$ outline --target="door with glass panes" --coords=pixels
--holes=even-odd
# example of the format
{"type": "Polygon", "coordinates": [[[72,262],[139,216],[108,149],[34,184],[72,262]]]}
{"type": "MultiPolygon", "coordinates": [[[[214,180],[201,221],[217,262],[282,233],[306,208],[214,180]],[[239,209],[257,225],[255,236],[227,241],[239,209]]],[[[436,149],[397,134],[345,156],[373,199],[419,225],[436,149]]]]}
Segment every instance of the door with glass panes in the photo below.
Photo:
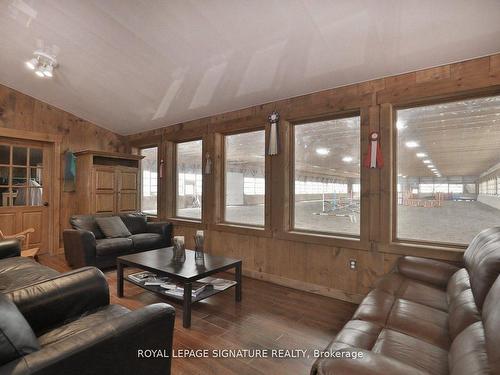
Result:
{"type": "Polygon", "coordinates": [[[14,141],[6,138],[0,138],[0,230],[6,235],[18,233],[29,228],[34,228],[35,232],[30,236],[30,248],[39,247],[41,253],[47,252],[49,247],[49,215],[50,187],[49,180],[50,172],[51,148],[46,144],[39,142],[14,141]]]}

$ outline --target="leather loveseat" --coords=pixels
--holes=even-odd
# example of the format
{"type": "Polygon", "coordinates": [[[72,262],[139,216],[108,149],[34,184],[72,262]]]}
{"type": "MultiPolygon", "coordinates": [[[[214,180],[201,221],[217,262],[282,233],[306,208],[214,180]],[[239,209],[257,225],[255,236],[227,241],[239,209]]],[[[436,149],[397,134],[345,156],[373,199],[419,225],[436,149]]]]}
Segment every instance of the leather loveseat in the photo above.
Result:
{"type": "Polygon", "coordinates": [[[162,303],[150,305],[134,311],[118,305],[110,305],[108,285],[102,272],[92,266],[72,271],[52,279],[38,282],[0,295],[0,375],[66,375],[70,374],[89,375],[99,375],[146,374],[159,375],[170,374],[170,362],[175,311],[171,306],[162,303]],[[154,349],[163,355],[152,358],[146,358],[140,355],[140,351],[154,349]]]}
{"type": "Polygon", "coordinates": [[[63,231],[65,257],[68,264],[74,268],[86,266],[95,266],[99,268],[106,268],[116,266],[116,257],[123,255],[171,246],[172,224],[161,222],[148,222],[143,214],[124,214],[119,216],[131,234],[130,236],[117,238],[106,238],[97,223],[95,215],[76,215],[71,217],[70,222],[73,229],[68,229],[63,231]]]}
{"type": "Polygon", "coordinates": [[[61,275],[57,271],[42,265],[30,258],[21,257],[21,246],[17,239],[0,241],[0,292],[4,293],[38,282],[50,279],[61,275]]]}
{"type": "Polygon", "coordinates": [[[500,374],[500,227],[485,230],[475,237],[465,252],[461,268],[444,262],[414,257],[404,257],[400,259],[394,271],[380,279],[375,288],[365,297],[352,318],[336,336],[313,366],[311,375],[354,374],[446,374],[459,375],[500,374]]]}

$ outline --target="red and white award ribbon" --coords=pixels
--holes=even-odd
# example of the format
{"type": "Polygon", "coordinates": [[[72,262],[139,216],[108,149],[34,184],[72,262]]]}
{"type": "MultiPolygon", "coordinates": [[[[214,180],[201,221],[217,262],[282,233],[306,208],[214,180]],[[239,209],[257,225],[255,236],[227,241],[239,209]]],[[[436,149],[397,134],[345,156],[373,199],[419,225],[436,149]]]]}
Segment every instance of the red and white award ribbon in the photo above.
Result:
{"type": "Polygon", "coordinates": [[[379,133],[373,131],[370,135],[370,142],[368,148],[368,152],[366,155],[364,162],[364,166],[368,168],[382,168],[383,164],[381,149],[379,141],[379,133]]]}

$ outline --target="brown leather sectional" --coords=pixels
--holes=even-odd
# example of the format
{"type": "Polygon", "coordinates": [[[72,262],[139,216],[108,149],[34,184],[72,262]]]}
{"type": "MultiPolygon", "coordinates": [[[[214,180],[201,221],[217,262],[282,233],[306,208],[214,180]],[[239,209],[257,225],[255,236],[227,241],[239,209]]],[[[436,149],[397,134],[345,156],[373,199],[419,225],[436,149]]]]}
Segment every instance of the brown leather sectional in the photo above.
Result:
{"type": "Polygon", "coordinates": [[[400,259],[394,271],[380,279],[375,288],[365,297],[352,318],[337,335],[313,366],[311,375],[340,374],[451,374],[455,375],[500,374],[500,227],[484,230],[471,242],[464,255],[463,269],[444,262],[414,257],[404,257],[400,259]]]}

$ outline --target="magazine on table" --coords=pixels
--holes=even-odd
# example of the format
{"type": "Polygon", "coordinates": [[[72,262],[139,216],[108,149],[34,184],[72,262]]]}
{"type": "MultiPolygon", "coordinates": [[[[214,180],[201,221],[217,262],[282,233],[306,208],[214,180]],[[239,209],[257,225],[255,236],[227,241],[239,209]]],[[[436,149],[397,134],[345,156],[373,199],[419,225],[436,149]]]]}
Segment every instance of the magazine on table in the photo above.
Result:
{"type": "Polygon", "coordinates": [[[200,279],[199,282],[200,282],[212,285],[212,287],[216,290],[220,291],[225,290],[232,286],[236,284],[237,282],[233,280],[221,279],[223,278],[205,277],[207,278],[200,279]]]}
{"type": "Polygon", "coordinates": [[[140,272],[128,275],[128,278],[134,281],[142,284],[146,286],[159,286],[163,284],[168,281],[169,281],[169,277],[161,277],[151,272],[147,271],[142,271],[144,272],[140,272]]]}
{"type": "MultiPolygon", "coordinates": [[[[184,289],[183,284],[179,283],[171,282],[165,282],[159,286],[165,289],[164,293],[168,295],[179,297],[183,297],[184,293],[184,289]]],[[[214,288],[209,284],[198,282],[193,282],[192,285],[192,297],[196,297],[202,292],[208,289],[214,288]]]]}

